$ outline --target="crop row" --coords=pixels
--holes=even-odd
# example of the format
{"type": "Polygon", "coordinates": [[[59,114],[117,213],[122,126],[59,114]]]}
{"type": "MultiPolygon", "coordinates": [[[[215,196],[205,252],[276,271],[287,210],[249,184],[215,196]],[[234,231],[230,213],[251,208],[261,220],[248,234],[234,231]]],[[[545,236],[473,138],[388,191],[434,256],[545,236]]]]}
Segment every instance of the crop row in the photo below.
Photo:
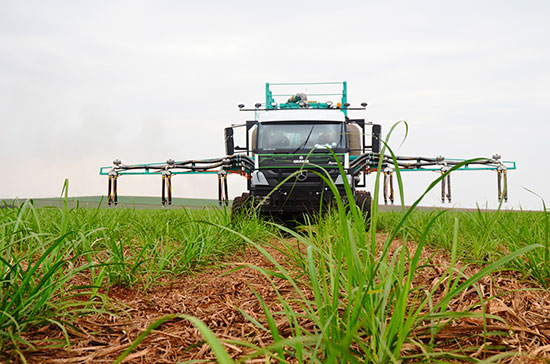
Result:
{"type": "Polygon", "coordinates": [[[242,238],[223,229],[228,227],[256,240],[267,234],[272,229],[259,219],[248,219],[231,224],[228,210],[206,209],[201,211],[181,210],[156,210],[64,208],[35,208],[30,200],[17,208],[0,208],[0,353],[8,350],[23,356],[24,348],[32,348],[35,343],[25,342],[23,333],[46,324],[57,324],[63,331],[75,317],[106,308],[108,303],[107,292],[110,287],[117,285],[134,286],[144,290],[164,277],[172,277],[189,273],[228,255],[243,251],[245,244],[242,238]]]}

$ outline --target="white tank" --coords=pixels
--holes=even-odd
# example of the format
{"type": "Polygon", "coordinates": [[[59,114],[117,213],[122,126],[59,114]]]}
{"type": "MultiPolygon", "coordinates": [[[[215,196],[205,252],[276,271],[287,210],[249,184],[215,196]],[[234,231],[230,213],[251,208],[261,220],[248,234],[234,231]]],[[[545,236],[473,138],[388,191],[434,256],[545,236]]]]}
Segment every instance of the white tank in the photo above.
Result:
{"type": "MultiPolygon", "coordinates": [[[[257,148],[257,126],[254,126],[254,128],[252,132],[251,139],[251,144],[250,149],[253,150],[257,148]]],[[[252,157],[253,156],[256,154],[252,153],[252,157]]]]}
{"type": "Polygon", "coordinates": [[[357,124],[354,123],[350,124],[346,124],[346,131],[348,139],[348,143],[350,148],[350,156],[358,156],[362,154],[361,142],[362,140],[362,129],[357,124]]]}

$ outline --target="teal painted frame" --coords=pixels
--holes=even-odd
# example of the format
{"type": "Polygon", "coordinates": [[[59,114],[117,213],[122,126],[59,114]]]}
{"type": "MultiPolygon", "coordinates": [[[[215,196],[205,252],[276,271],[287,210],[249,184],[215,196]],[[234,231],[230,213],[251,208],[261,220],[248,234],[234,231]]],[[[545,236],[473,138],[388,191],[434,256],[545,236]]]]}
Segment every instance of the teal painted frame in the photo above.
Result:
{"type": "MultiPolygon", "coordinates": [[[[273,110],[278,108],[271,105],[275,101],[273,97],[280,96],[293,96],[294,94],[274,94],[271,90],[270,86],[282,86],[305,85],[327,85],[342,84],[342,93],[312,93],[307,96],[341,96],[341,105],[343,106],[347,101],[347,80],[342,82],[323,82],[301,83],[300,82],[294,83],[266,83],[265,85],[266,97],[265,106],[267,110],[273,110]]],[[[317,109],[328,109],[329,105],[325,103],[309,103],[310,108],[317,109]]],[[[289,103],[280,103],[279,106],[280,109],[291,109],[298,108],[300,106],[289,103]]],[[[345,109],[340,110],[347,116],[347,110],[345,109]]]]}

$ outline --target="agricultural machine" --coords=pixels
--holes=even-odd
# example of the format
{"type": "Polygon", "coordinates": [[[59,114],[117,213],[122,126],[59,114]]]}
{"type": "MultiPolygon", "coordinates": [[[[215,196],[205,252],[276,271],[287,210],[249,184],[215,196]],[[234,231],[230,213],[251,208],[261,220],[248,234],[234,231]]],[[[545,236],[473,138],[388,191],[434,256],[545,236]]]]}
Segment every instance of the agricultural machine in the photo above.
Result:
{"type": "Polygon", "coordinates": [[[381,125],[349,117],[348,113],[366,108],[367,104],[363,102],[360,107],[351,107],[347,99],[347,82],[312,83],[266,83],[265,103],[257,103],[252,109],[239,104],[240,111],[254,112],[254,119],[241,124],[225,128],[225,156],[211,159],[177,161],[170,159],[165,163],[134,164],[127,165],[116,159],[113,166],[100,168],[100,174],[108,176],[108,205],[117,204],[118,177],[139,174],[162,176],[161,204],[172,204],[172,177],[176,175],[199,174],[216,174],[218,181],[218,197],[220,205],[228,204],[228,175],[237,174],[247,178],[247,192],[234,199],[232,206],[233,214],[243,209],[255,207],[263,215],[293,216],[308,212],[317,212],[331,205],[336,198],[345,200],[344,177],[349,182],[356,204],[361,207],[366,216],[370,216],[371,194],[361,188],[366,188],[366,175],[377,171],[381,165],[384,180],[383,197],[385,204],[394,202],[393,177],[396,165],[399,171],[435,171],[442,174],[441,202],[451,201],[451,186],[449,170],[454,166],[458,170],[492,170],[497,172],[498,199],[507,201],[507,171],[516,168],[515,162],[501,160],[499,155],[465,164],[464,160],[435,157],[422,157],[381,155],[382,137],[381,125]],[[337,87],[337,93],[272,93],[277,87],[337,87]],[[234,139],[234,129],[243,129],[245,146],[236,146],[234,139]],[[332,179],[338,191],[338,196],[328,187],[326,179],[321,176],[332,179]],[[339,101],[312,101],[310,97],[323,98],[336,97],[339,101]],[[338,163],[344,168],[345,176],[340,173],[338,163]]]}

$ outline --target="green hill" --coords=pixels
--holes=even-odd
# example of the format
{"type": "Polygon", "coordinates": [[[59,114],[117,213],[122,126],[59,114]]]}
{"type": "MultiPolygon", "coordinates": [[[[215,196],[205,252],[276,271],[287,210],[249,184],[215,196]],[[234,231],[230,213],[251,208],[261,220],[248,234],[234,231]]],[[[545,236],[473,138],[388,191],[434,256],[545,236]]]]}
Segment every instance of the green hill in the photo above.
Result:
{"type": "MultiPolygon", "coordinates": [[[[118,196],[118,206],[129,208],[144,209],[159,209],[163,208],[159,197],[138,196],[118,196]]],[[[187,198],[173,198],[171,208],[186,207],[186,208],[199,209],[206,207],[219,207],[218,200],[209,199],[187,198]]],[[[106,196],[81,196],[77,197],[72,197],[68,198],[68,206],[71,207],[81,206],[82,207],[95,208],[99,206],[103,208],[109,208],[106,196]]],[[[57,198],[34,198],[33,201],[35,206],[40,207],[45,207],[49,206],[58,207],[63,207],[63,199],[57,198]]],[[[17,206],[24,202],[26,199],[7,199],[0,205],[17,206]]]]}

